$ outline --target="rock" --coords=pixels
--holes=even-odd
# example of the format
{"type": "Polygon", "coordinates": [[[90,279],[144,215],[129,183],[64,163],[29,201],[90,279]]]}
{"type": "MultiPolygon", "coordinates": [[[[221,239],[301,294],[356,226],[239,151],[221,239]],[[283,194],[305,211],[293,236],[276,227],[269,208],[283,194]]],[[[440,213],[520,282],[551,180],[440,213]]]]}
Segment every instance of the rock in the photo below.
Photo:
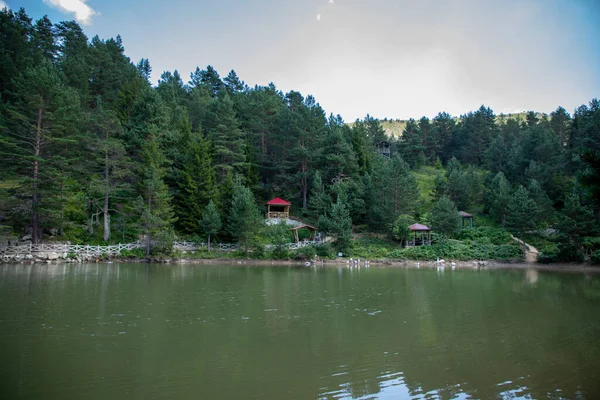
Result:
{"type": "Polygon", "coordinates": [[[67,257],[68,259],[68,253],[64,252],[62,255],[62,258],[66,259],[67,257]]]}
{"type": "Polygon", "coordinates": [[[25,257],[25,259],[30,260],[34,259],[33,258],[33,255],[30,254],[26,254],[25,257]]]}
{"type": "Polygon", "coordinates": [[[30,235],[26,235],[22,237],[20,241],[31,241],[32,239],[32,235],[28,234],[30,235]]]}
{"type": "Polygon", "coordinates": [[[47,257],[48,260],[55,260],[59,258],[59,256],[56,252],[52,252],[48,254],[47,257]]]}

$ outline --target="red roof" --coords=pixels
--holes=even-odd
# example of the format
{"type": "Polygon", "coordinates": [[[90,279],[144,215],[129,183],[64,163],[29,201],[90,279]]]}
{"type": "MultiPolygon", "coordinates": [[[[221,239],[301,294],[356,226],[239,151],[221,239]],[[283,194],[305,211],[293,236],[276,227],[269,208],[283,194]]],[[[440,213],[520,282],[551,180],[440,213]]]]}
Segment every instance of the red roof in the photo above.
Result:
{"type": "Polygon", "coordinates": [[[429,231],[431,230],[428,226],[416,223],[416,224],[411,225],[409,228],[413,231],[429,231]]]}
{"type": "Polygon", "coordinates": [[[275,198],[266,203],[268,205],[289,206],[291,205],[291,203],[278,197],[276,198],[275,198]]]}

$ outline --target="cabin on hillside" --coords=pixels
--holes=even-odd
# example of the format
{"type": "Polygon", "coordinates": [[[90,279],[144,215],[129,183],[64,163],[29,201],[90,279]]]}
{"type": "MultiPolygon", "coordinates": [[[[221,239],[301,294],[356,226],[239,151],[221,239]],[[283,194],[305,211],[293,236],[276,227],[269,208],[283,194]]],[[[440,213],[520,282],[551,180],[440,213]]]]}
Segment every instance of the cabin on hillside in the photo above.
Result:
{"type": "Polygon", "coordinates": [[[284,219],[288,219],[290,215],[290,211],[291,203],[283,199],[277,197],[266,203],[267,207],[267,212],[266,217],[267,219],[274,218],[284,219]]]}
{"type": "Polygon", "coordinates": [[[416,223],[409,227],[413,234],[413,239],[407,242],[407,246],[412,246],[431,245],[431,228],[425,225],[416,223]]]}
{"type": "Polygon", "coordinates": [[[385,141],[381,141],[376,144],[376,151],[381,155],[387,158],[391,158],[391,145],[389,142],[385,141]]]}

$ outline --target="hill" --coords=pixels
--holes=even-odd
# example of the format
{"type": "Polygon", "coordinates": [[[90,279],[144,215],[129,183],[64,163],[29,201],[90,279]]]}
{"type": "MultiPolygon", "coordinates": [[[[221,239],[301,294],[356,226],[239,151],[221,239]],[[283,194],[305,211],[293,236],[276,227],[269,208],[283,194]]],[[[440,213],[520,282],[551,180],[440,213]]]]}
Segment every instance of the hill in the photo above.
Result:
{"type": "MultiPolygon", "coordinates": [[[[396,138],[401,137],[404,130],[407,124],[408,120],[391,119],[387,119],[380,120],[381,125],[386,132],[389,137],[396,138]]],[[[515,119],[519,121],[526,121],[526,112],[521,113],[505,114],[500,114],[496,116],[497,122],[499,123],[503,123],[510,118],[515,119]]],[[[346,124],[351,127],[354,125],[354,121],[346,124]]],[[[542,116],[542,113],[537,113],[538,118],[542,116]]],[[[459,117],[454,118],[458,123],[459,117]]]]}

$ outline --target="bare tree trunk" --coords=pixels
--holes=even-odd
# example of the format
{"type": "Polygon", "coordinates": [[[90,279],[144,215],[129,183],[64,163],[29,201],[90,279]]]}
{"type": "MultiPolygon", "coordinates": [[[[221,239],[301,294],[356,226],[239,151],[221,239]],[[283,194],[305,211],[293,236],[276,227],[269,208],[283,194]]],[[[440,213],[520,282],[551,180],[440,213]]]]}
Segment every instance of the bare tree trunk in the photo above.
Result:
{"type": "MultiPolygon", "coordinates": [[[[108,154],[108,150],[105,150],[105,158],[104,173],[105,183],[104,192],[105,190],[104,197],[103,215],[104,219],[104,229],[103,238],[105,242],[109,242],[111,232],[109,209],[109,199],[110,195],[109,180],[108,154]]],[[[108,132],[106,138],[108,140],[108,132]]]]}
{"type": "Polygon", "coordinates": [[[211,236],[209,233],[208,238],[208,250],[210,253],[211,247],[211,236]]]}
{"type": "Polygon", "coordinates": [[[38,190],[39,170],[39,163],[38,158],[41,153],[42,116],[42,110],[41,106],[38,110],[38,114],[36,130],[36,135],[34,159],[33,166],[33,180],[32,184],[33,188],[32,199],[32,244],[38,244],[41,237],[39,215],[38,206],[39,208],[39,194],[38,190]]]}

